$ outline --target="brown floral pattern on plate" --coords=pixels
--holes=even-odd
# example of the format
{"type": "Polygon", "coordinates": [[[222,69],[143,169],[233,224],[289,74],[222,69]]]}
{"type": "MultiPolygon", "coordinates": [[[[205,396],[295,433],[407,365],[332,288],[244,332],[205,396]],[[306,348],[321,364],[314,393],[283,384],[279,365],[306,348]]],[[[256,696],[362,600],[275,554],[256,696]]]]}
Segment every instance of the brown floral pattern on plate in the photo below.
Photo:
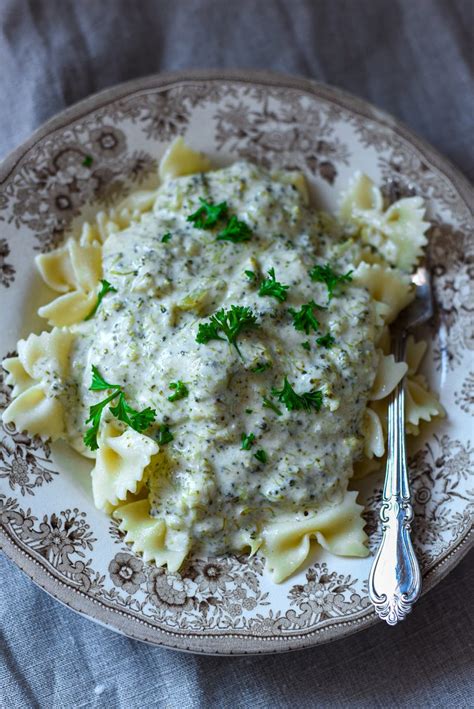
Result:
{"type": "MultiPolygon", "coordinates": [[[[428,588],[463,554],[472,518],[472,485],[465,480],[472,457],[467,416],[471,402],[472,374],[466,365],[472,349],[472,328],[473,239],[463,180],[432,151],[392,121],[365,104],[329,88],[301,80],[232,75],[212,78],[151,78],[96,96],[54,123],[7,161],[0,176],[0,281],[9,304],[1,317],[20,311],[27,299],[22,290],[35,250],[47,250],[58,244],[91,202],[105,208],[140,185],[146,185],[170,139],[183,134],[222,163],[244,157],[275,166],[304,169],[311,186],[328,198],[344,185],[351,173],[362,165],[383,187],[388,201],[418,193],[428,202],[433,223],[428,251],[439,312],[431,328],[432,342],[424,372],[440,391],[449,417],[435,428],[427,428],[410,460],[417,516],[416,541],[428,588]],[[21,240],[23,258],[17,257],[16,240],[21,240]]],[[[136,637],[176,647],[211,652],[261,652],[301,647],[341,636],[373,622],[374,616],[368,601],[366,581],[370,560],[346,560],[316,552],[308,568],[278,588],[268,583],[260,556],[189,560],[181,574],[169,574],[132,553],[115,523],[93,508],[87,475],[56,464],[55,447],[4,426],[0,431],[0,515],[3,545],[16,562],[54,595],[87,614],[136,637]]],[[[361,483],[372,547],[376,542],[380,479],[372,477],[361,483]]],[[[6,407],[11,392],[1,380],[0,405],[6,407]]],[[[4,353],[15,345],[14,340],[1,340],[4,353]]],[[[3,331],[13,333],[18,326],[14,320],[3,331]]]]}

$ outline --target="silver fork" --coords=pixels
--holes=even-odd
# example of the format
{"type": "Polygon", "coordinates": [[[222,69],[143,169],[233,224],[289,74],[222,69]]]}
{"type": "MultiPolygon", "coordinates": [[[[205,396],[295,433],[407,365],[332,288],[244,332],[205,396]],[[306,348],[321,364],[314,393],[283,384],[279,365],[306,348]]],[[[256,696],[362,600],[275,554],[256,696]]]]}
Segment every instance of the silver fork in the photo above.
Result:
{"type": "MultiPolygon", "coordinates": [[[[420,595],[421,587],[421,576],[419,566],[410,536],[413,512],[406,458],[405,439],[405,409],[404,377],[392,394],[388,409],[387,465],[380,514],[382,525],[382,539],[369,574],[369,596],[379,617],[390,625],[394,625],[405,618],[420,595]]],[[[401,313],[392,330],[392,351],[397,361],[405,359],[406,339],[409,331],[427,321],[433,315],[433,305],[429,273],[425,267],[419,267],[411,279],[416,286],[416,297],[412,304],[401,313]]]]}

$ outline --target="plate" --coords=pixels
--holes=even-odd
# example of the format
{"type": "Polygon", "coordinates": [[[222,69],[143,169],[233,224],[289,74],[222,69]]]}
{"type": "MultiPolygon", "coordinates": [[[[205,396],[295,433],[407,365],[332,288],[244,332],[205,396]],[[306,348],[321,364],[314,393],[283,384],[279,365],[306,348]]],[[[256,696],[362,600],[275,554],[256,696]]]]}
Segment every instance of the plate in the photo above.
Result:
{"type": "MultiPolygon", "coordinates": [[[[337,196],[355,170],[362,169],[379,183],[390,200],[417,193],[426,199],[430,221],[429,258],[437,304],[436,316],[425,333],[430,345],[423,369],[433,389],[439,392],[449,417],[426,428],[409,453],[416,515],[414,540],[423,571],[425,592],[457,564],[470,545],[473,503],[471,428],[474,389],[472,295],[473,280],[472,193],[469,184],[447,161],[390,117],[367,104],[336,89],[306,80],[259,73],[209,71],[149,77],[107,90],[80,103],[48,122],[4,162],[0,170],[0,359],[14,350],[18,338],[45,327],[34,313],[38,304],[47,300],[34,269],[34,256],[59,244],[78,219],[153,181],[160,157],[171,140],[181,134],[191,146],[208,153],[218,166],[242,157],[270,166],[303,169],[310,183],[314,201],[321,207],[335,209],[337,196]]],[[[377,619],[367,596],[367,580],[371,559],[337,558],[315,547],[308,567],[281,585],[272,585],[258,556],[192,560],[180,576],[146,564],[127,547],[115,523],[93,507],[88,462],[72,453],[63,443],[50,446],[3,425],[0,446],[0,537],[4,552],[42,588],[69,607],[131,637],[172,648],[212,654],[264,653],[302,648],[335,639],[371,625],[377,619]]],[[[380,538],[377,510],[381,495],[381,476],[371,476],[360,485],[372,551],[380,538]]],[[[0,377],[0,405],[7,406],[11,392],[0,377]]]]}

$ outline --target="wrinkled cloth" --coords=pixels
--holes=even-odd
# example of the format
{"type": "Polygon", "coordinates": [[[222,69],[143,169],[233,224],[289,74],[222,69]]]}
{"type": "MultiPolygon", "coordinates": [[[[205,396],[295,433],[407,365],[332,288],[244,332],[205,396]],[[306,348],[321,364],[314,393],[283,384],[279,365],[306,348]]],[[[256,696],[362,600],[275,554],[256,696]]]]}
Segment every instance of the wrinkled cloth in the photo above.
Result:
{"type": "MultiPolygon", "coordinates": [[[[450,158],[469,178],[474,176],[472,119],[474,115],[473,48],[474,1],[468,0],[91,0],[0,0],[0,158],[15,147],[48,117],[85,96],[122,81],[160,71],[187,68],[258,68],[303,75],[343,87],[394,114],[450,158]]],[[[355,635],[314,649],[278,656],[230,658],[200,657],[153,647],[126,638],[70,611],[41,591],[7,559],[1,557],[0,632],[0,708],[114,707],[129,709],[154,706],[167,708],[242,707],[277,709],[281,707],[473,707],[472,589],[474,585],[472,554],[418,604],[410,618],[393,629],[381,623],[355,635]]]]}

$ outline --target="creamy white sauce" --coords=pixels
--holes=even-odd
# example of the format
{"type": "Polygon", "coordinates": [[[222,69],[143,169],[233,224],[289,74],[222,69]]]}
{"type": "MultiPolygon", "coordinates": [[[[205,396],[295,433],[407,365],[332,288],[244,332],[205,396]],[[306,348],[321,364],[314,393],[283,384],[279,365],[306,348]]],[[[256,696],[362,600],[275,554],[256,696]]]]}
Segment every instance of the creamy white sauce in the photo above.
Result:
{"type": "Polygon", "coordinates": [[[157,410],[157,421],[145,434],[156,438],[159,425],[166,423],[175,439],[162,447],[148,480],[152,514],[165,520],[168,526],[189,536],[193,547],[207,553],[222,553],[258,538],[262,528],[282,512],[314,510],[329,501],[336,502],[351,475],[353,461],[361,455],[363,443],[363,416],[376,371],[374,308],[367,290],[350,283],[341,288],[325,310],[316,311],[321,330],[307,334],[295,330],[289,308],[298,309],[310,300],[327,305],[327,286],[311,281],[308,272],[315,263],[329,263],[341,274],[351,267],[355,248],[334,223],[304,205],[304,198],[284,174],[267,171],[241,161],[223,170],[169,181],[160,189],[154,210],[126,230],[110,236],[103,247],[104,277],[119,291],[106,295],[93,319],[80,325],[71,358],[72,379],[64,390],[67,432],[74,445],[80,448],[89,406],[104,397],[88,390],[93,363],[107,381],[122,385],[130,404],[138,410],[149,406],[157,410]],[[240,353],[226,341],[195,342],[199,324],[206,322],[216,310],[234,305],[249,306],[257,316],[259,328],[244,331],[238,338],[240,353]],[[218,242],[215,237],[225,222],[210,230],[197,229],[185,219],[199,207],[199,196],[216,203],[226,200],[230,211],[252,228],[252,239],[242,243],[218,242]],[[271,398],[271,387],[281,388],[285,375],[297,393],[321,389],[324,401],[320,411],[290,411],[274,398],[282,416],[263,406],[263,397],[271,398]],[[278,281],[289,286],[287,302],[258,295],[258,288],[244,275],[247,269],[264,275],[273,267],[278,281]],[[168,401],[170,381],[184,381],[190,396],[174,402],[168,401]],[[316,338],[329,332],[335,337],[335,345],[328,350],[316,344],[316,338]],[[255,434],[255,442],[248,451],[241,448],[241,434],[255,434]],[[252,368],[265,361],[272,366],[262,373],[252,373],[252,368]],[[264,465],[254,457],[261,448],[268,454],[264,465]],[[171,240],[163,244],[162,236],[171,232],[171,240]],[[309,352],[301,344],[309,341],[309,352]]]}

